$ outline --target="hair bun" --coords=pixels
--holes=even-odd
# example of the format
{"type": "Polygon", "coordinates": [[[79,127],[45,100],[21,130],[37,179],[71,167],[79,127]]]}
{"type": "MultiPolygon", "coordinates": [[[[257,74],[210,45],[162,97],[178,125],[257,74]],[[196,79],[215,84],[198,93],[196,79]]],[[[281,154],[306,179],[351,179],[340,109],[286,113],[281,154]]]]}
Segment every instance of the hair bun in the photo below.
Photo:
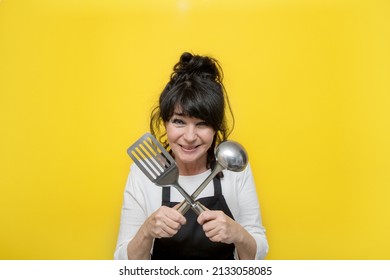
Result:
{"type": "Polygon", "coordinates": [[[184,79],[185,80],[194,75],[198,76],[202,78],[208,78],[213,80],[222,81],[221,72],[218,63],[215,59],[205,56],[194,55],[185,51],[181,56],[179,61],[174,67],[174,73],[172,74],[172,78],[180,79],[180,80],[184,79]]]}

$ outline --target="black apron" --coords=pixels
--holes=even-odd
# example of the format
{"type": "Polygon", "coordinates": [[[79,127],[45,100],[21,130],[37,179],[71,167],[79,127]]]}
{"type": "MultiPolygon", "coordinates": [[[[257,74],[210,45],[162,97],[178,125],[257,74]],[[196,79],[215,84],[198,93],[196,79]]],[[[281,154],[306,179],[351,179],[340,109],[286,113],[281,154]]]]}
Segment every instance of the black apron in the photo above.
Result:
{"type": "MultiPolygon", "coordinates": [[[[170,260],[189,259],[201,260],[234,259],[234,255],[233,253],[235,248],[234,244],[227,244],[219,242],[212,242],[206,237],[201,225],[197,221],[197,216],[191,208],[185,215],[186,220],[186,224],[181,227],[177,234],[170,238],[165,238],[155,239],[151,259],[166,259],[170,260]]],[[[222,194],[220,178],[214,177],[213,181],[214,185],[214,196],[201,198],[198,201],[211,210],[221,210],[232,219],[234,219],[232,214],[222,194]]],[[[162,205],[170,207],[176,206],[177,202],[170,202],[170,187],[164,187],[162,193],[162,205]]]]}

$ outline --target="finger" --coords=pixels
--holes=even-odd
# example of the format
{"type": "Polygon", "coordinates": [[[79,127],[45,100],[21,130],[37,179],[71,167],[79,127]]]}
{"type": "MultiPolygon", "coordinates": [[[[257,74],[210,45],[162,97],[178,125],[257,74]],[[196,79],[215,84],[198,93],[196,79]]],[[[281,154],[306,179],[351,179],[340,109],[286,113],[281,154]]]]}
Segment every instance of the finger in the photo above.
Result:
{"type": "Polygon", "coordinates": [[[177,223],[170,221],[158,220],[160,221],[156,221],[152,227],[152,230],[155,236],[162,237],[170,237],[176,234],[181,227],[181,225],[177,223]]]}
{"type": "Polygon", "coordinates": [[[164,230],[164,229],[160,227],[155,229],[155,236],[153,237],[158,238],[168,238],[173,236],[175,234],[172,234],[164,230]]]}
{"type": "Polygon", "coordinates": [[[218,234],[222,232],[226,232],[227,230],[227,225],[219,220],[210,220],[212,221],[208,221],[203,224],[202,228],[204,232],[210,234],[210,235],[214,235],[218,234]]]}
{"type": "Polygon", "coordinates": [[[218,223],[214,221],[210,221],[212,222],[208,222],[203,225],[203,229],[205,233],[206,237],[207,237],[213,242],[223,242],[225,237],[226,237],[226,229],[218,223]]]}
{"type": "Polygon", "coordinates": [[[208,232],[212,230],[218,226],[216,221],[214,220],[208,220],[203,223],[202,228],[204,232],[208,232]]]}
{"type": "Polygon", "coordinates": [[[208,237],[210,241],[215,242],[221,242],[229,244],[232,243],[232,237],[231,233],[229,233],[228,229],[224,227],[216,227],[204,232],[207,238],[208,237]]]}
{"type": "Polygon", "coordinates": [[[202,227],[205,232],[210,232],[216,229],[219,232],[225,231],[225,233],[228,229],[229,224],[229,220],[227,216],[223,213],[219,211],[212,211],[214,212],[212,217],[213,219],[208,220],[203,223],[202,227]]]}
{"type": "Polygon", "coordinates": [[[155,219],[154,220],[154,226],[158,228],[158,227],[163,229],[170,234],[174,234],[181,228],[182,224],[180,220],[178,221],[172,219],[165,213],[163,214],[156,215],[155,219]]]}
{"type": "Polygon", "coordinates": [[[182,224],[173,220],[169,219],[166,219],[161,222],[164,223],[165,226],[169,228],[177,231],[181,228],[182,224]]]}
{"type": "Polygon", "coordinates": [[[156,219],[161,220],[169,219],[173,221],[181,224],[181,225],[185,224],[186,220],[184,216],[176,210],[172,208],[165,206],[161,206],[156,212],[156,219]]]}
{"type": "Polygon", "coordinates": [[[206,232],[205,233],[206,237],[208,237],[210,241],[215,242],[220,242],[222,241],[221,236],[219,233],[220,232],[216,229],[213,229],[213,230],[206,232]]]}
{"type": "Polygon", "coordinates": [[[168,236],[166,237],[170,237],[176,234],[180,228],[180,225],[179,225],[176,227],[171,227],[167,225],[163,225],[161,228],[163,232],[164,231],[168,236]]]}
{"type": "Polygon", "coordinates": [[[216,216],[215,211],[207,210],[203,212],[198,216],[197,221],[200,225],[202,225],[208,221],[213,220],[217,217],[216,216]]]}
{"type": "Polygon", "coordinates": [[[172,220],[182,225],[186,223],[186,219],[181,213],[177,211],[178,206],[179,208],[178,204],[176,205],[168,211],[167,212],[167,217],[172,220]]]}

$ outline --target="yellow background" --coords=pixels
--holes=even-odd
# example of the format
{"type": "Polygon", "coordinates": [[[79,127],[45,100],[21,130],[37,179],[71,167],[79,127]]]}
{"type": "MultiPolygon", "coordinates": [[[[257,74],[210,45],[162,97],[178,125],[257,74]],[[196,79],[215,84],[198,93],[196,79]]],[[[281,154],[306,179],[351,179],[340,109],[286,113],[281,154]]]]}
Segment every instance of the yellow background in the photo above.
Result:
{"type": "Polygon", "coordinates": [[[0,8],[0,259],[112,259],[117,236],[123,190],[131,161],[126,154],[127,147],[148,130],[149,113],[181,53],[187,51],[216,57],[221,63],[225,73],[225,81],[236,119],[236,128],[231,138],[242,143],[247,149],[254,172],[270,249],[267,259],[390,259],[390,54],[390,2],[386,0],[255,0],[251,1],[203,0],[103,0],[56,0],[19,1],[1,0],[0,8]]]}

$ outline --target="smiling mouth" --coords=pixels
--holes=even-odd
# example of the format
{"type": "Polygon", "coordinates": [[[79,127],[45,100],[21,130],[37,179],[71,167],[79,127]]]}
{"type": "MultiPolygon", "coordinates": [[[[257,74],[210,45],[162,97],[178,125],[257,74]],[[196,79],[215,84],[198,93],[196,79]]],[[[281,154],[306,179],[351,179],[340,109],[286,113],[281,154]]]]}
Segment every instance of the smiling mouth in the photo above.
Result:
{"type": "Polygon", "coordinates": [[[188,151],[193,151],[197,149],[200,145],[194,146],[187,146],[179,145],[183,150],[188,151]]]}

